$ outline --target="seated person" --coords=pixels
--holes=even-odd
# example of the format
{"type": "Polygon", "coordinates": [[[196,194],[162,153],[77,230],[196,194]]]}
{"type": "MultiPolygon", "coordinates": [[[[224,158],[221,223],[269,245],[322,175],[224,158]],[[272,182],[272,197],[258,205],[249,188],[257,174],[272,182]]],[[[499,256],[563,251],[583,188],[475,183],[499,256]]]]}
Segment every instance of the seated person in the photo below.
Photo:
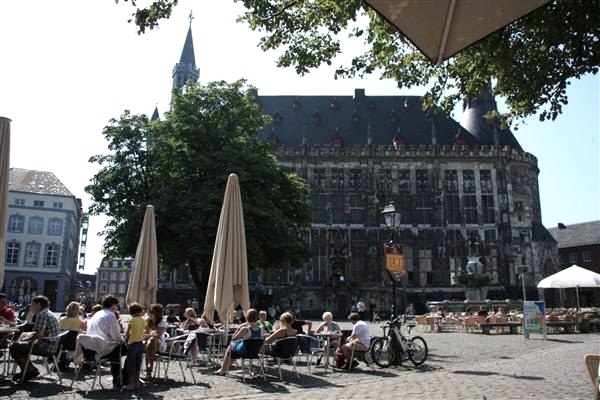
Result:
{"type": "Polygon", "coordinates": [[[270,333],[273,331],[273,327],[271,323],[267,320],[267,312],[263,310],[259,312],[259,320],[258,324],[263,327],[263,331],[266,333],[270,333]]]}
{"type": "MultiPolygon", "coordinates": [[[[323,322],[316,328],[315,333],[324,332],[330,332],[337,333],[341,335],[341,331],[339,325],[333,321],[333,316],[331,312],[324,312],[322,316],[323,322]]],[[[339,344],[339,337],[330,337],[330,343],[329,347],[336,348],[339,344]]],[[[322,357],[328,349],[324,346],[316,362],[317,365],[319,365],[321,361],[322,357]]]]}
{"type": "Polygon", "coordinates": [[[146,366],[146,378],[151,380],[156,353],[166,351],[167,346],[165,334],[169,324],[163,319],[162,305],[157,303],[150,306],[147,320],[147,325],[145,329],[145,350],[146,354],[145,358],[146,366]]]}
{"type": "MultiPolygon", "coordinates": [[[[265,339],[265,344],[269,345],[275,342],[280,339],[288,337],[297,335],[297,330],[292,327],[293,315],[288,312],[284,312],[280,317],[277,325],[277,329],[270,335],[265,339]]],[[[273,354],[271,347],[267,347],[265,351],[266,354],[273,354]]]]}
{"type": "MultiPolygon", "coordinates": [[[[5,324],[12,327],[16,325],[16,318],[13,309],[7,306],[8,302],[6,293],[0,293],[0,323],[5,324]]],[[[0,348],[4,348],[8,347],[9,343],[9,339],[12,334],[10,332],[5,334],[0,334],[0,348]]]]}
{"type": "MultiPolygon", "coordinates": [[[[294,318],[291,324],[292,328],[296,329],[298,335],[299,334],[308,334],[312,329],[312,321],[309,320],[297,319],[294,318]],[[307,332],[304,331],[303,328],[304,325],[307,325],[307,332]]],[[[287,312],[291,315],[294,316],[294,314],[290,311],[287,312]]]]}
{"type": "Polygon", "coordinates": [[[79,303],[73,301],[68,304],[66,308],[66,315],[59,318],[60,330],[71,330],[80,332],[85,330],[85,326],[83,322],[80,317],[81,307],[79,303]]]}
{"type": "Polygon", "coordinates": [[[233,334],[230,344],[225,353],[221,368],[215,372],[219,375],[226,375],[231,365],[232,359],[244,357],[245,353],[244,344],[243,340],[250,338],[263,338],[263,328],[257,324],[259,318],[258,313],[255,309],[249,309],[246,313],[245,318],[246,322],[242,323],[233,334]]]}
{"type": "Polygon", "coordinates": [[[190,330],[195,330],[201,327],[209,327],[204,320],[204,326],[202,326],[200,321],[194,308],[186,308],[184,313],[185,321],[180,324],[180,328],[185,331],[190,330]]]}
{"type": "MultiPolygon", "coordinates": [[[[28,364],[26,371],[25,368],[33,341],[39,338],[57,336],[60,332],[59,322],[55,315],[49,309],[49,300],[44,296],[35,296],[29,308],[36,316],[33,330],[22,334],[17,343],[13,343],[10,348],[10,354],[22,371],[12,377],[14,381],[18,381],[23,378],[26,381],[40,374],[38,370],[31,361],[28,364]]],[[[37,353],[52,353],[56,351],[58,347],[58,341],[45,340],[36,342],[33,349],[37,353]]]]}
{"type": "Polygon", "coordinates": [[[90,319],[99,311],[103,309],[102,305],[98,304],[96,304],[91,307],[90,312],[89,314],[88,312],[87,318],[82,321],[82,331],[87,331],[87,324],[90,319]]]}
{"type": "MultiPolygon", "coordinates": [[[[360,317],[358,313],[351,313],[348,317],[349,320],[353,325],[352,333],[346,342],[341,347],[344,356],[345,364],[341,367],[345,369],[350,369],[350,361],[352,350],[361,351],[367,351],[370,345],[370,334],[368,325],[364,321],[360,320],[360,317]]],[[[355,360],[353,367],[359,363],[355,360]]]]}
{"type": "Polygon", "coordinates": [[[177,315],[177,309],[173,305],[169,305],[167,311],[167,315],[166,320],[168,324],[178,324],[181,322],[178,316],[177,315]]]}

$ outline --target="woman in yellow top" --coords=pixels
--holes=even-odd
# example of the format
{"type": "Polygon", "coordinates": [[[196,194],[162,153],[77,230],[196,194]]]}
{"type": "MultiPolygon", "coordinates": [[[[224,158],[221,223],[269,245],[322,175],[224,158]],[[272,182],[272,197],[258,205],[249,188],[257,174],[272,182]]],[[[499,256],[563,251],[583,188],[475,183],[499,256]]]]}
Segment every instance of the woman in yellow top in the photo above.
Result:
{"type": "Polygon", "coordinates": [[[76,331],[80,332],[85,329],[83,322],[80,317],[81,308],[79,302],[70,302],[66,308],[66,316],[61,317],[59,320],[59,325],[61,330],[69,330],[76,331]]]}
{"type": "Polygon", "coordinates": [[[129,379],[129,384],[124,387],[123,390],[133,390],[139,388],[141,384],[140,375],[141,370],[142,356],[144,352],[144,346],[143,342],[144,334],[147,323],[143,316],[143,308],[137,303],[131,303],[129,307],[130,314],[132,317],[129,322],[127,333],[127,356],[125,364],[129,379]]]}

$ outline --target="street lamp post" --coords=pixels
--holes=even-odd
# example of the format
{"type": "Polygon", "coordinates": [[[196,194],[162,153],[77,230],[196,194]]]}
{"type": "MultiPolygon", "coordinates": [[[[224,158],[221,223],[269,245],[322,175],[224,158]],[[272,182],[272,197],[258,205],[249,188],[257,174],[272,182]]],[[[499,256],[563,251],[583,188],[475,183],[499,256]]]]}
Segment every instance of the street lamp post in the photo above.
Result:
{"type": "Polygon", "coordinates": [[[396,210],[393,200],[381,212],[384,217],[387,228],[391,231],[390,241],[384,247],[385,253],[384,255],[386,263],[386,269],[390,276],[392,281],[392,296],[391,319],[395,319],[396,309],[396,276],[394,272],[392,257],[396,256],[397,260],[401,263],[400,267],[403,271],[403,261],[402,248],[394,241],[394,229],[399,225],[400,221],[401,213],[396,210]],[[394,254],[390,254],[391,251],[394,254]]]}

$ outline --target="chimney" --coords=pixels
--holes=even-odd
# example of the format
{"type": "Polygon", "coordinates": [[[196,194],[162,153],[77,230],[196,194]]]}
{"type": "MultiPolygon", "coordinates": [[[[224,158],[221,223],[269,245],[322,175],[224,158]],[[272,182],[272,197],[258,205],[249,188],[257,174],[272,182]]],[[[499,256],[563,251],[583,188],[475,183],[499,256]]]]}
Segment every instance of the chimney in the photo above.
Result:
{"type": "Polygon", "coordinates": [[[562,230],[563,229],[567,229],[567,228],[564,224],[559,222],[558,225],[558,229],[562,230]]]}

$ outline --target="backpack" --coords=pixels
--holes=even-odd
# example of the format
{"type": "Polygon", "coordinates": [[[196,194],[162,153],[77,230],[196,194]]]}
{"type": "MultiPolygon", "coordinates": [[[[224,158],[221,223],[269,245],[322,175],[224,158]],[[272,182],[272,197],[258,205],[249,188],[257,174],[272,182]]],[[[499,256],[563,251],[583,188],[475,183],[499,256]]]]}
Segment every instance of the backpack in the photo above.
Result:
{"type": "Polygon", "coordinates": [[[345,363],[345,359],[343,353],[341,349],[341,347],[337,347],[334,354],[334,365],[338,368],[342,368],[345,363]]]}

